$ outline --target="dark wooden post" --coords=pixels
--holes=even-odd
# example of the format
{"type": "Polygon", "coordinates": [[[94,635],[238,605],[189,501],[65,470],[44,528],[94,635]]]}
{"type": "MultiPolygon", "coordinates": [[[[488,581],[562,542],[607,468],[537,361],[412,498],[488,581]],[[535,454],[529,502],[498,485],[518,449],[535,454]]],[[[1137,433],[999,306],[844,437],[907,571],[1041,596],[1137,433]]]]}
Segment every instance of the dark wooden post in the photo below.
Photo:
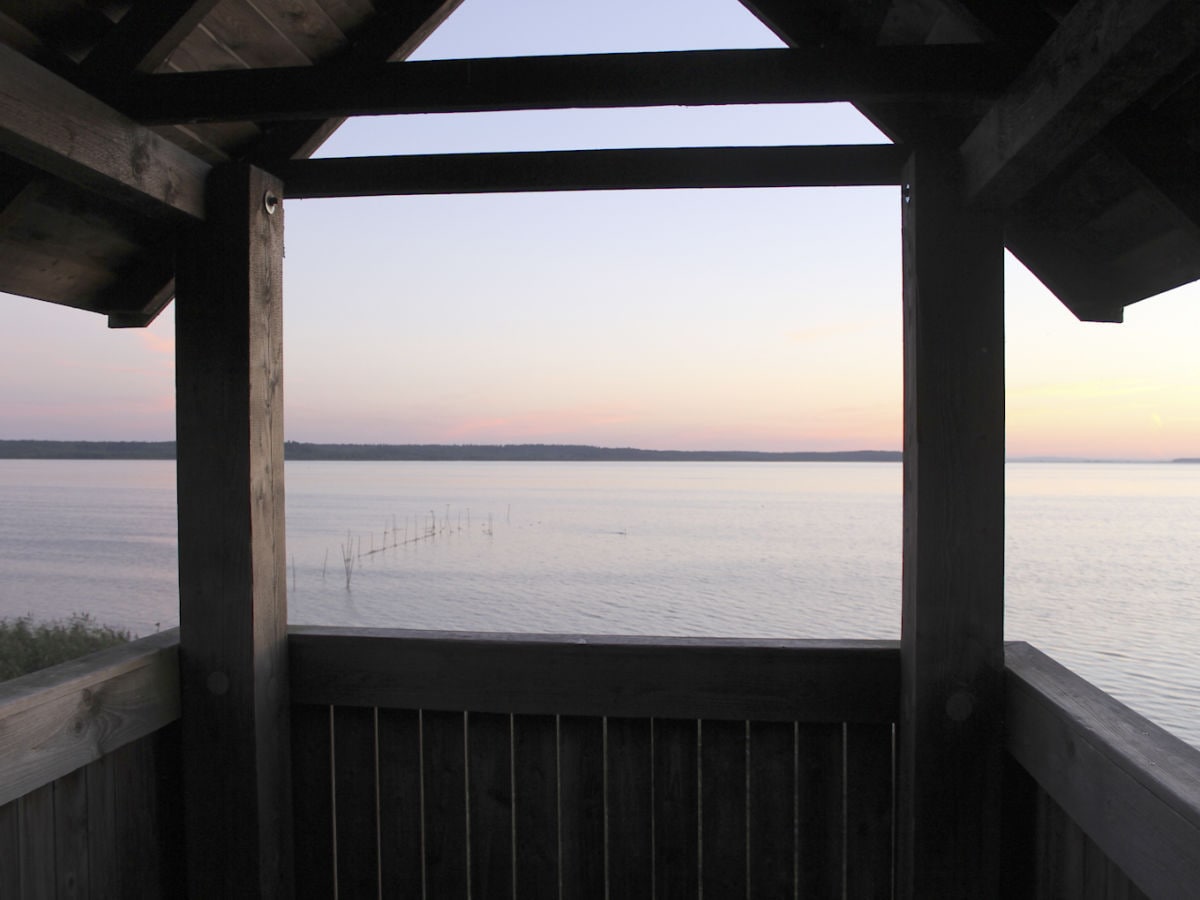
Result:
{"type": "Polygon", "coordinates": [[[906,166],[903,191],[903,290],[905,394],[902,673],[897,783],[898,847],[897,886],[901,898],[985,898],[998,895],[1002,756],[1004,440],[1003,243],[998,219],[963,208],[957,159],[949,154],[918,150],[906,166]]]}
{"type": "Polygon", "coordinates": [[[280,183],[250,166],[230,165],[213,171],[207,190],[208,218],[182,239],[177,268],[176,333],[180,616],[188,891],[192,898],[285,897],[292,895],[291,824],[284,528],[281,319],[283,223],[280,183]]]}

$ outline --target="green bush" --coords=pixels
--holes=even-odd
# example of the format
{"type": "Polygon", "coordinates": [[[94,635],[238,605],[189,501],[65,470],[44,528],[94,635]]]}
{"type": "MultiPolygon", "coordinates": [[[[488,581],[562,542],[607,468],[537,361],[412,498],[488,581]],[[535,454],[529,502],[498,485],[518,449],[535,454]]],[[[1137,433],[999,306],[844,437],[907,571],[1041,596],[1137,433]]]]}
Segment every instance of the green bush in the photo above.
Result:
{"type": "Polygon", "coordinates": [[[87,613],[78,613],[65,620],[35,623],[31,616],[0,620],[0,680],[6,680],[90,653],[94,651],[129,641],[133,636],[129,631],[98,624],[87,613]]]}

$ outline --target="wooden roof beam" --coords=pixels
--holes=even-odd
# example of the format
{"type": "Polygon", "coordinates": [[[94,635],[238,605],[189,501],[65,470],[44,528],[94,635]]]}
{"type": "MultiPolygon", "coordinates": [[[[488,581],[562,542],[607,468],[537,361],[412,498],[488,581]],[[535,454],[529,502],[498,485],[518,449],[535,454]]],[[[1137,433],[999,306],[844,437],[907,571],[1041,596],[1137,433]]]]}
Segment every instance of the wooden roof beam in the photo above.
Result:
{"type": "Polygon", "coordinates": [[[101,42],[96,45],[81,62],[81,70],[91,78],[112,81],[135,71],[151,72],[164,62],[194,28],[220,0],[155,0],[134,4],[101,42]]]}
{"type": "Polygon", "coordinates": [[[865,51],[841,49],[689,51],[409,62],[357,67],[304,67],[147,75],[129,81],[121,108],[144,124],[331,118],[341,116],[541,109],[925,99],[997,96],[1005,83],[1004,73],[975,45],[881,47],[865,51]]]}
{"type": "Polygon", "coordinates": [[[210,165],[114,110],[10,48],[0,45],[0,150],[36,168],[155,215],[170,214],[192,219],[204,218],[204,183],[210,165]]]}
{"type": "Polygon", "coordinates": [[[726,147],[489,153],[298,160],[275,164],[272,171],[283,180],[289,199],[432,194],[641,189],[877,185],[898,185],[908,150],[894,145],[852,146],[726,147]]]}
{"type": "Polygon", "coordinates": [[[1200,5],[1193,0],[1080,0],[1006,94],[998,100],[960,147],[966,173],[965,190],[971,203],[1003,209],[1013,205],[1173,69],[1200,47],[1200,5]]]}

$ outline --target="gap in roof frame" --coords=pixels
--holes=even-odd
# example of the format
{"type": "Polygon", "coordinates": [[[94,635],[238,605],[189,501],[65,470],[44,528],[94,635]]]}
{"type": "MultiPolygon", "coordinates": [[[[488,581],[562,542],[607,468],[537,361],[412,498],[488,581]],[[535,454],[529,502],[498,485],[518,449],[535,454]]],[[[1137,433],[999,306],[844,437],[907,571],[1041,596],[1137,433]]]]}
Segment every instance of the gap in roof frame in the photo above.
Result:
{"type": "MultiPolygon", "coordinates": [[[[849,103],[510,111],[354,118],[345,123],[316,155],[320,157],[347,157],[386,154],[415,154],[659,147],[890,143],[888,139],[849,103]]],[[[598,53],[780,48],[785,45],[737,0],[467,0],[410,56],[411,61],[598,53]]]]}

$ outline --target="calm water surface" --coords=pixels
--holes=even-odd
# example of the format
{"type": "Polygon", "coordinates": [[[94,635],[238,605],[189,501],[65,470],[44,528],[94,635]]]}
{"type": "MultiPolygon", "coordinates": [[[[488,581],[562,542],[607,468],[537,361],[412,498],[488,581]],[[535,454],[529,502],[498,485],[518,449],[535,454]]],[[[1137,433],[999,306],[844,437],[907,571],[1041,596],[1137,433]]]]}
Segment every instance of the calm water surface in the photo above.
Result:
{"type": "MultiPolygon", "coordinates": [[[[774,463],[359,463],[288,462],[288,563],[291,621],[304,623],[472,630],[692,635],[897,638],[899,633],[901,506],[900,464],[774,463]]],[[[1182,736],[1200,746],[1200,466],[1160,464],[1022,464],[1008,466],[1006,578],[1008,637],[1031,642],[1182,736]]],[[[0,616],[62,617],[81,610],[144,634],[178,621],[173,462],[0,461],[0,616]]]]}

